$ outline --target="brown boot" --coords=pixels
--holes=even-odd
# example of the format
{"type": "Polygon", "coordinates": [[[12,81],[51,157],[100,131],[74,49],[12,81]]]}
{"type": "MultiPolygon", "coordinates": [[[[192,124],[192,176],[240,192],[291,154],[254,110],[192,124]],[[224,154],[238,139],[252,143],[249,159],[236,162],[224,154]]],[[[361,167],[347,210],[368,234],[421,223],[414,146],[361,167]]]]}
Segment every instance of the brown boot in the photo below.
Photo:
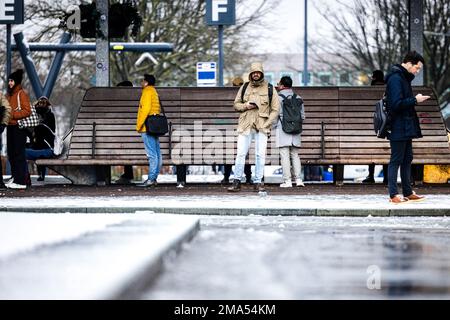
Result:
{"type": "Polygon", "coordinates": [[[260,183],[255,183],[254,186],[254,190],[257,192],[265,192],[266,190],[264,186],[264,183],[262,182],[260,183]]]}
{"type": "Polygon", "coordinates": [[[240,180],[236,179],[234,179],[233,184],[231,187],[227,188],[227,191],[232,192],[239,192],[241,189],[241,184],[240,180]]]}

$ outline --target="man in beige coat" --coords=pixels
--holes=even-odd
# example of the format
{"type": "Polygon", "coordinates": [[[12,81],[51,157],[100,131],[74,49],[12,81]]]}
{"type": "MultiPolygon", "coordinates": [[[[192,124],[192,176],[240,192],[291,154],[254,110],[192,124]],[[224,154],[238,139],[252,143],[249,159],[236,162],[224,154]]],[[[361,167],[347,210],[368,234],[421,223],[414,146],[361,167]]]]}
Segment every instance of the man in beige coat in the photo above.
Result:
{"type": "Polygon", "coordinates": [[[234,179],[233,185],[227,191],[235,192],[239,191],[242,177],[244,172],[245,160],[247,154],[251,143],[254,138],[255,142],[255,172],[254,187],[255,191],[265,191],[262,181],[264,173],[264,169],[268,137],[273,123],[278,117],[280,106],[279,99],[277,93],[269,83],[264,78],[264,73],[262,64],[258,62],[251,64],[248,82],[239,89],[234,102],[234,107],[240,114],[237,132],[238,130],[237,154],[235,162],[234,179]],[[243,90],[245,90],[244,94],[242,95],[243,90]]]}
{"type": "Polygon", "coordinates": [[[3,181],[3,174],[1,158],[2,144],[2,137],[4,129],[6,128],[9,122],[11,114],[11,108],[7,99],[0,91],[0,189],[6,189],[5,185],[3,181]]]}

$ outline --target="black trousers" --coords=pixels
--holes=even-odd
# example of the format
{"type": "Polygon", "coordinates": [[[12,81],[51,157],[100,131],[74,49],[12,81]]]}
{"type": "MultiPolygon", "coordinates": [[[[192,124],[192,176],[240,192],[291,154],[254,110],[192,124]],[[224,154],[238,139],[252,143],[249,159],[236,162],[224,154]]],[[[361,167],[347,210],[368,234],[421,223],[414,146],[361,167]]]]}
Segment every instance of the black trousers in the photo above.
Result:
{"type": "Polygon", "coordinates": [[[186,183],[186,179],[187,165],[181,164],[183,165],[177,165],[176,167],[177,183],[186,183]]]}
{"type": "MultiPolygon", "coordinates": [[[[252,173],[251,170],[251,165],[249,164],[245,164],[244,168],[244,172],[246,177],[246,180],[250,180],[251,178],[252,173]]],[[[224,166],[224,178],[228,180],[230,176],[232,169],[232,165],[226,164],[224,166]]]]}
{"type": "Polygon", "coordinates": [[[407,140],[405,141],[390,141],[391,151],[391,156],[389,165],[388,170],[388,179],[389,193],[391,198],[397,194],[398,194],[397,182],[398,172],[399,166],[400,168],[401,182],[403,195],[408,196],[412,194],[412,190],[410,181],[411,173],[411,165],[413,158],[412,140],[407,140]]]}
{"type": "Polygon", "coordinates": [[[26,133],[26,129],[21,129],[16,125],[9,125],[7,129],[7,151],[8,157],[11,167],[11,172],[14,179],[14,183],[25,185],[26,183],[27,162],[26,161],[25,147],[27,134],[26,133]]]}

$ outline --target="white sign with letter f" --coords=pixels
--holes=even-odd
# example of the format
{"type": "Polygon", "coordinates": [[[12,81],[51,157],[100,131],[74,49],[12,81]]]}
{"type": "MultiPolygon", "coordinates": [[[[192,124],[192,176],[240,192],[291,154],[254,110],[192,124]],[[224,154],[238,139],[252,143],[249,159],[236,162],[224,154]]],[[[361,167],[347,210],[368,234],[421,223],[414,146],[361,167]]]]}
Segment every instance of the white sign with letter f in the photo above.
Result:
{"type": "Polygon", "coordinates": [[[214,22],[218,22],[219,20],[219,13],[226,13],[227,11],[227,6],[228,0],[212,0],[212,19],[214,22]]]}
{"type": "Polygon", "coordinates": [[[206,0],[206,10],[205,21],[207,25],[231,25],[235,24],[235,0],[206,0]]]}

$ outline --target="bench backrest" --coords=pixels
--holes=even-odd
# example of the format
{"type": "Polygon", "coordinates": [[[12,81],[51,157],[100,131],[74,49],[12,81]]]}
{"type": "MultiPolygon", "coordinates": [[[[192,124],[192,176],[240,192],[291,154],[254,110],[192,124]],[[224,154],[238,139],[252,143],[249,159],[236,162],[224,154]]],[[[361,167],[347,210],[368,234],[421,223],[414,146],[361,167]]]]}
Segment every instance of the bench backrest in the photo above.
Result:
{"type": "MultiPolygon", "coordinates": [[[[383,95],[384,87],[298,87],[293,89],[304,98],[306,118],[303,126],[301,156],[302,163],[329,164],[348,164],[385,163],[389,160],[389,142],[375,137],[372,123],[373,105],[383,95]]],[[[165,164],[211,164],[234,163],[237,136],[235,131],[239,116],[232,104],[239,88],[158,87],[158,92],[171,126],[170,134],[160,138],[161,150],[165,164]]],[[[146,164],[147,160],[140,135],[135,130],[136,115],[141,92],[140,88],[114,87],[110,88],[90,88],[85,95],[76,122],[68,156],[72,160],[103,160],[107,163],[116,164],[146,164]]],[[[414,141],[415,163],[450,163],[450,151],[442,118],[436,100],[430,100],[417,108],[421,122],[421,126],[425,138],[414,141]]],[[[279,164],[279,153],[275,145],[274,130],[268,142],[266,164],[279,164]]],[[[415,88],[415,92],[430,93],[429,88],[415,88]]],[[[251,149],[249,161],[254,163],[254,153],[251,149]]]]}

